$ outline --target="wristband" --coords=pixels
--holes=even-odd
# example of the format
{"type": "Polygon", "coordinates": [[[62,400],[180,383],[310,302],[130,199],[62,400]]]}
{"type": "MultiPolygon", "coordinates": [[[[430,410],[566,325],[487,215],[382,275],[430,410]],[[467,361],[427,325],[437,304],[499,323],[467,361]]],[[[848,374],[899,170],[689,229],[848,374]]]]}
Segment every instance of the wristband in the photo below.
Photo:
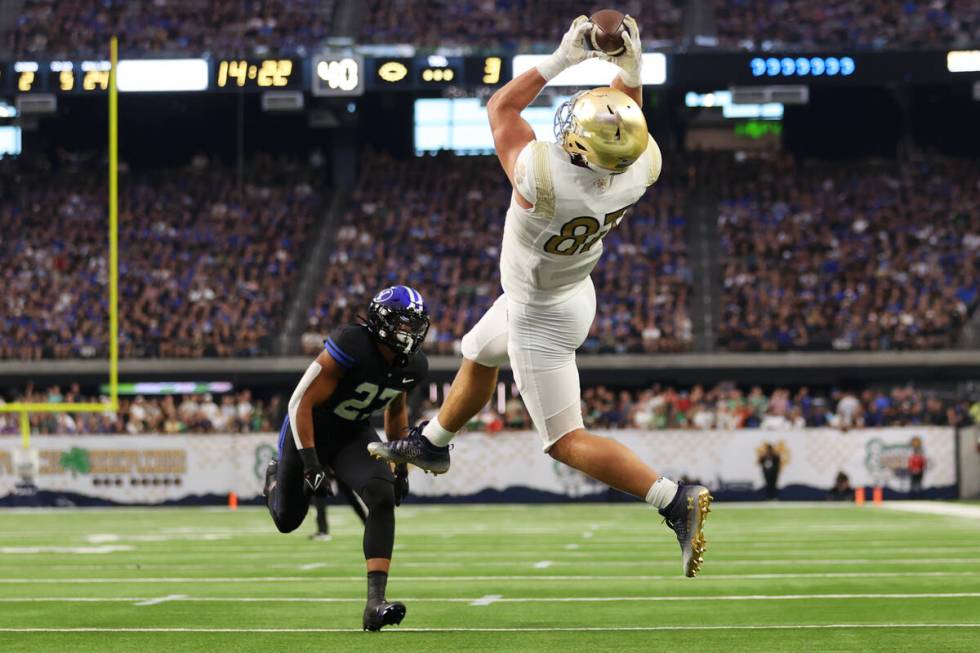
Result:
{"type": "Polygon", "coordinates": [[[619,78],[624,85],[628,87],[635,88],[641,87],[642,83],[639,71],[628,73],[622,69],[618,75],[619,78]]]}
{"type": "Polygon", "coordinates": [[[569,67],[569,65],[565,58],[552,54],[536,66],[537,71],[548,83],[555,77],[569,67]]]}
{"type": "Polygon", "coordinates": [[[319,467],[320,463],[314,446],[309,448],[297,449],[304,466],[304,469],[309,469],[315,467],[319,467]]]}

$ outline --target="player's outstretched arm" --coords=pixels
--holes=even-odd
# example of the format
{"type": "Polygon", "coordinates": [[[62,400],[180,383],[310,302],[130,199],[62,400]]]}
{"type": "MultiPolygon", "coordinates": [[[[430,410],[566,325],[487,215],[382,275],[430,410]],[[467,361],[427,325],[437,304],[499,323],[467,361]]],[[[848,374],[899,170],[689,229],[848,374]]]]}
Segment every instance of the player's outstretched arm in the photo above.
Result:
{"type": "MultiPolygon", "coordinates": [[[[546,81],[536,69],[531,69],[510,81],[503,87],[494,93],[487,105],[488,116],[498,158],[508,178],[514,185],[513,172],[517,158],[525,146],[536,137],[529,123],[524,120],[521,113],[546,85],[546,81]]],[[[524,202],[528,208],[530,203],[524,202]]]]}
{"type": "Polygon", "coordinates": [[[308,368],[295,389],[288,403],[289,421],[295,444],[304,466],[304,488],[310,495],[323,496],[328,495],[329,481],[316,453],[312,412],[313,407],[329,400],[345,372],[325,349],[308,368]]]}
{"type": "MultiPolygon", "coordinates": [[[[585,16],[579,16],[573,22],[557,50],[535,68],[516,77],[494,93],[487,105],[488,115],[497,155],[506,174],[513,185],[513,171],[518,156],[523,148],[534,139],[533,129],[520,115],[550,80],[567,68],[596,55],[585,46],[585,35],[592,27],[585,16]]],[[[530,203],[518,196],[523,206],[530,207],[530,203]]]]}

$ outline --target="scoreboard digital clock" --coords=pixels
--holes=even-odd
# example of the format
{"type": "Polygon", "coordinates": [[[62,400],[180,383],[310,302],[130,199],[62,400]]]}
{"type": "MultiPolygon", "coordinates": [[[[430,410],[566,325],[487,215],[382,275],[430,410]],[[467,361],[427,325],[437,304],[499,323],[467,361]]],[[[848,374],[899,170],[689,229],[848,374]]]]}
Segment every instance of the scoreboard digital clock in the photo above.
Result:
{"type": "Polygon", "coordinates": [[[212,87],[217,90],[250,89],[272,90],[281,89],[302,89],[302,61],[290,59],[218,59],[213,64],[214,77],[212,87]]]}

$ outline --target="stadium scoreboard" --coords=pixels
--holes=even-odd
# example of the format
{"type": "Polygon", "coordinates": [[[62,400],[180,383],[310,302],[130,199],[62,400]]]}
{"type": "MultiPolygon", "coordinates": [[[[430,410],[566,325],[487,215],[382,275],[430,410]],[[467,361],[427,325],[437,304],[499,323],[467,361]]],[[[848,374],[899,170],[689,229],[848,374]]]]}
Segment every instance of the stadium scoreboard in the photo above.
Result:
{"type": "MultiPolygon", "coordinates": [[[[402,91],[421,93],[454,88],[473,89],[498,87],[526,68],[529,56],[495,52],[466,56],[425,55],[417,56],[383,56],[351,53],[323,54],[311,57],[223,57],[191,59],[121,59],[118,82],[120,92],[232,92],[259,93],[270,90],[304,91],[320,96],[354,96],[369,92],[402,91]]],[[[644,68],[656,72],[646,83],[688,87],[791,83],[808,85],[849,84],[933,83],[980,80],[980,51],[919,51],[733,52],[647,53],[644,68]]],[[[0,60],[0,92],[9,95],[29,93],[74,94],[99,94],[108,90],[109,62],[105,59],[0,60]]],[[[591,77],[584,85],[596,83],[591,77]]]]}
{"type": "Polygon", "coordinates": [[[507,82],[511,77],[511,57],[500,55],[491,55],[472,57],[448,57],[440,55],[402,58],[397,57],[368,59],[366,63],[368,75],[367,90],[393,90],[422,91],[451,86],[473,87],[486,86],[494,87],[507,82]]]}

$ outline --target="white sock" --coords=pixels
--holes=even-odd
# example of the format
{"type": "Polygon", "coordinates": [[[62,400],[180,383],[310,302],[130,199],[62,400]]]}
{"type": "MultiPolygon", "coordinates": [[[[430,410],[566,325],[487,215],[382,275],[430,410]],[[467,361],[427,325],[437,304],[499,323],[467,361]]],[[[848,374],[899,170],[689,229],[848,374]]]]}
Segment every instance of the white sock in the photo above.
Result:
{"type": "Polygon", "coordinates": [[[437,446],[447,446],[456,435],[456,433],[446,430],[439,422],[438,417],[434,417],[423,429],[423,435],[433,444],[437,446]]]}
{"type": "Polygon", "coordinates": [[[676,494],[679,485],[666,477],[659,477],[652,485],[645,496],[645,502],[658,509],[664,509],[672,500],[676,494]]]}

